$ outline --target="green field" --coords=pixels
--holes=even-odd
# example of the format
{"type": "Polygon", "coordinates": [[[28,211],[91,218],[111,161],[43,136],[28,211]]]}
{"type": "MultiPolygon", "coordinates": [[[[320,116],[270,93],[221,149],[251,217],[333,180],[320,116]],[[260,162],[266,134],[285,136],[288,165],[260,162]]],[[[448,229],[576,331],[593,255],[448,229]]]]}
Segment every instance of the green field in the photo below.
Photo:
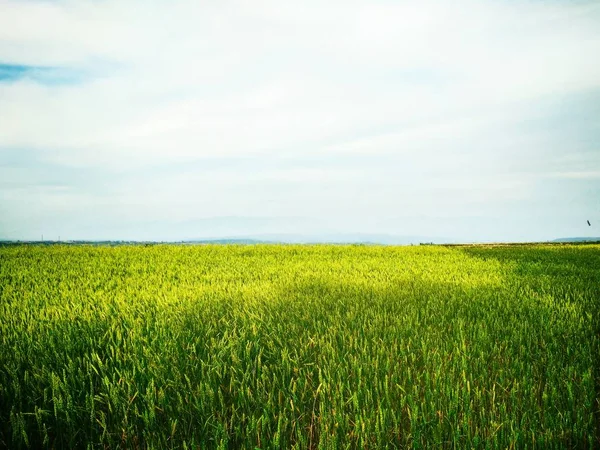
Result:
{"type": "Polygon", "coordinates": [[[0,250],[0,448],[508,448],[600,448],[600,245],[424,247],[334,246],[79,246],[1,246],[0,250]]]}

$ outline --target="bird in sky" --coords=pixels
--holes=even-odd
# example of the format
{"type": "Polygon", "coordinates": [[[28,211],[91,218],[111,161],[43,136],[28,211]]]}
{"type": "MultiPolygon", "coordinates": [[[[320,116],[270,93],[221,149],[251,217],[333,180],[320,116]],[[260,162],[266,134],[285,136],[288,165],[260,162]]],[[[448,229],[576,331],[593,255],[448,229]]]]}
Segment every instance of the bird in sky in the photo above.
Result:
{"type": "Polygon", "coordinates": [[[591,226],[591,224],[589,220],[587,220],[588,227],[589,226],[591,226]]]}

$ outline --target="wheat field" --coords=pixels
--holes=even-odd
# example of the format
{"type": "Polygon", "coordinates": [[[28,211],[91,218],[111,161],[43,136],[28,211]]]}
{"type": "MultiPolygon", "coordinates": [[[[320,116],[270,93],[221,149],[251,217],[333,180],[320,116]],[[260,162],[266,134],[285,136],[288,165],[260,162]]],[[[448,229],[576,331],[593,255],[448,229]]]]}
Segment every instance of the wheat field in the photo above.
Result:
{"type": "Polygon", "coordinates": [[[18,245],[0,247],[0,448],[154,448],[159,449],[228,448],[368,449],[379,448],[600,448],[600,245],[423,246],[405,247],[322,245],[209,245],[53,246],[18,245]]]}

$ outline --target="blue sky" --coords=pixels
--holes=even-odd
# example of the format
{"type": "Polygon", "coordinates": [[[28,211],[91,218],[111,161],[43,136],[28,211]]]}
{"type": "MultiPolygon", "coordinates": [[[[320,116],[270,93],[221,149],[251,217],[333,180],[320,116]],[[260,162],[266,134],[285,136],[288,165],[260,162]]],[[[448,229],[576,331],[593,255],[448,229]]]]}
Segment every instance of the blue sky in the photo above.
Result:
{"type": "Polygon", "coordinates": [[[596,1],[521,1],[475,0],[439,1],[271,1],[175,2],[107,0],[34,1],[0,0],[0,239],[110,239],[180,239],[282,233],[320,235],[363,233],[443,237],[463,241],[505,241],[544,240],[567,236],[600,236],[600,4],[596,1]]]}

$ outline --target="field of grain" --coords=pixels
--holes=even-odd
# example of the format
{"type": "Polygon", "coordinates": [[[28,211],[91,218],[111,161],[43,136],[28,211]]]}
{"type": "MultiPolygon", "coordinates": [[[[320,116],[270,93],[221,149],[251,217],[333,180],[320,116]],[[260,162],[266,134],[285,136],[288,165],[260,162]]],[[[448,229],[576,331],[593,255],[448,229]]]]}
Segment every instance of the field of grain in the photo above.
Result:
{"type": "Polygon", "coordinates": [[[296,246],[259,245],[251,246],[22,246],[0,247],[0,448],[491,448],[600,448],[600,245],[462,247],[296,246]]]}

